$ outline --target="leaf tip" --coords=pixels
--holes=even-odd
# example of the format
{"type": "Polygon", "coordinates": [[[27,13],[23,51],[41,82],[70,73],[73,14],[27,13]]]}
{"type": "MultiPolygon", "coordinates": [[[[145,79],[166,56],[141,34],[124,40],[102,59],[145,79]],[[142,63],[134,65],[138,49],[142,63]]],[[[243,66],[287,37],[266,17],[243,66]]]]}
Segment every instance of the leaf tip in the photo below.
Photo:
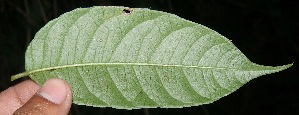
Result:
{"type": "Polygon", "coordinates": [[[280,71],[290,68],[292,65],[293,67],[294,61],[293,63],[285,65],[279,66],[277,67],[280,71]]]}
{"type": "Polygon", "coordinates": [[[269,71],[264,74],[269,74],[279,72],[285,70],[289,68],[294,64],[292,62],[291,64],[281,65],[283,66],[278,66],[274,67],[268,66],[266,70],[267,70],[269,71]],[[268,69],[268,67],[269,67],[269,68],[268,69]]]}

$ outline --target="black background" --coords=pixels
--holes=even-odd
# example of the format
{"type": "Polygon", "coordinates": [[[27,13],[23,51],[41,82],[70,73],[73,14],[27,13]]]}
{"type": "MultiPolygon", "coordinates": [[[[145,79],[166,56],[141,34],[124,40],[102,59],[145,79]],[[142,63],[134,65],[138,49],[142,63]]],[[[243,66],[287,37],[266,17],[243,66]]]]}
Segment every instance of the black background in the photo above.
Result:
{"type": "Polygon", "coordinates": [[[262,115],[268,114],[275,115],[299,115],[299,89],[298,84],[299,80],[298,73],[299,45],[297,41],[299,34],[299,18],[295,16],[299,15],[299,3],[288,0],[94,0],[90,1],[80,0],[0,0],[0,92],[23,80],[11,82],[10,76],[24,71],[24,55],[26,48],[38,30],[45,25],[48,21],[53,19],[64,13],[80,7],[103,6],[111,5],[116,6],[123,6],[143,8],[148,8],[172,13],[191,21],[202,24],[216,31],[230,39],[251,61],[259,64],[276,66],[285,64],[294,63],[293,67],[281,72],[257,78],[246,84],[235,92],[211,104],[180,109],[142,109],[129,111],[109,108],[95,108],[84,106],[80,106],[73,104],[70,112],[72,115],[95,114],[105,114],[132,115],[130,114],[143,115],[173,114],[180,115],[262,115]]]}

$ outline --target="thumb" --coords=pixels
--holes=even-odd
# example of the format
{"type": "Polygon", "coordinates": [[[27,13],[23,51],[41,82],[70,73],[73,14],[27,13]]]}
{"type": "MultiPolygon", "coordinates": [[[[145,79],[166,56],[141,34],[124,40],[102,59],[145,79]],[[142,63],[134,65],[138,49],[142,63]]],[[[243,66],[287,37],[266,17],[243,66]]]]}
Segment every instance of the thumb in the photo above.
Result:
{"type": "Polygon", "coordinates": [[[70,86],[65,82],[63,80],[57,79],[51,79],[45,82],[45,83],[39,91],[32,97],[20,108],[16,111],[15,110],[14,115],[33,114],[33,115],[37,114],[48,115],[67,115],[70,109],[72,101],[72,98],[70,86]]]}

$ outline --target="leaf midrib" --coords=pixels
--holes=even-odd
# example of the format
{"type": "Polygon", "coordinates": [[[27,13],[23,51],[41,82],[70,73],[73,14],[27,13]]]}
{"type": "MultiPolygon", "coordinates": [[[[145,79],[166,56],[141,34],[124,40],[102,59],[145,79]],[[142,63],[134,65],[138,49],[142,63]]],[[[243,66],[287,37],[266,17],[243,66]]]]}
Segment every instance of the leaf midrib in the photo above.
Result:
{"type": "Polygon", "coordinates": [[[11,78],[11,80],[14,80],[22,77],[27,76],[34,73],[45,71],[50,71],[59,69],[75,67],[92,66],[149,66],[166,67],[173,67],[190,68],[208,69],[225,69],[236,70],[240,70],[240,68],[222,67],[203,66],[187,65],[174,65],[160,64],[142,63],[86,63],[82,64],[77,64],[65,65],[50,67],[37,69],[35,70],[28,71],[14,75],[11,78]]]}

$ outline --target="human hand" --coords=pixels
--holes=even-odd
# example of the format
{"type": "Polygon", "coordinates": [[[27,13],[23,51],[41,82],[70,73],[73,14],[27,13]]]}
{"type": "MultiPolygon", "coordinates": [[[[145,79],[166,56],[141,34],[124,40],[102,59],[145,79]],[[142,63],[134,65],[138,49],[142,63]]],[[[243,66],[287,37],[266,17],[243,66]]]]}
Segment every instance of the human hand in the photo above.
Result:
{"type": "Polygon", "coordinates": [[[70,109],[72,102],[72,96],[70,87],[67,83],[62,80],[58,79],[50,79],[40,88],[36,83],[31,80],[28,80],[11,87],[0,93],[0,115],[10,115],[12,114],[17,115],[30,114],[34,115],[38,114],[47,115],[67,115],[70,109]]]}

